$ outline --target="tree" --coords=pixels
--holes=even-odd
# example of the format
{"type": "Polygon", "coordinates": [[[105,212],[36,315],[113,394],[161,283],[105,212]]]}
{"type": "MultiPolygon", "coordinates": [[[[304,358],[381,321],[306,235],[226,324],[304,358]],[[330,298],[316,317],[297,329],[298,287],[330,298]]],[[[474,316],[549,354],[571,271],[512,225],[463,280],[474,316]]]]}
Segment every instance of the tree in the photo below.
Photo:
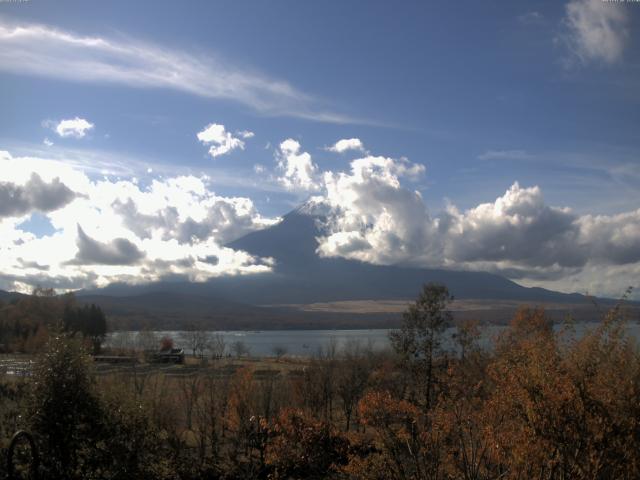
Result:
{"type": "Polygon", "coordinates": [[[288,350],[285,346],[279,345],[275,345],[272,349],[272,353],[273,353],[277,360],[279,360],[284,356],[286,355],[288,350]]]}
{"type": "Polygon", "coordinates": [[[144,329],[139,331],[136,337],[136,341],[137,347],[146,352],[154,352],[158,349],[160,342],[157,334],[152,331],[148,329],[144,329]]]}
{"type": "Polygon", "coordinates": [[[246,356],[250,355],[250,349],[243,341],[239,340],[236,341],[232,343],[232,350],[233,350],[237,358],[239,358],[246,355],[246,356]]]}
{"type": "Polygon", "coordinates": [[[168,336],[165,336],[161,338],[160,343],[160,351],[163,352],[171,351],[174,347],[174,342],[172,338],[168,336]]]}
{"type": "Polygon", "coordinates": [[[226,349],[226,343],[223,336],[219,332],[210,336],[208,342],[207,346],[211,354],[212,358],[219,359],[223,357],[226,349]]]}
{"type": "Polygon", "coordinates": [[[352,341],[347,344],[337,372],[336,387],[337,393],[342,401],[342,407],[345,418],[345,430],[349,431],[353,412],[366,389],[369,375],[369,366],[365,355],[358,341],[352,341]]]}
{"type": "Polygon", "coordinates": [[[99,306],[93,304],[87,309],[86,328],[84,333],[90,338],[92,343],[94,355],[100,353],[101,346],[106,336],[107,330],[107,324],[105,315],[99,306]]]}
{"type": "Polygon", "coordinates": [[[65,307],[63,315],[63,326],[64,330],[73,334],[77,333],[81,333],[85,338],[89,338],[92,344],[94,354],[98,354],[106,336],[107,330],[107,325],[106,318],[100,307],[94,304],[77,307],[68,304],[65,307]]]}
{"type": "Polygon", "coordinates": [[[82,478],[95,460],[86,447],[94,442],[102,427],[102,414],[93,379],[90,374],[90,360],[84,350],[80,341],[57,332],[50,337],[46,352],[38,363],[35,372],[31,402],[31,429],[37,436],[44,451],[45,466],[51,474],[52,478],[82,478]]]}
{"type": "Polygon", "coordinates": [[[423,289],[414,304],[410,305],[403,315],[403,321],[400,330],[390,332],[390,340],[393,348],[400,356],[403,363],[413,375],[417,386],[422,389],[425,409],[431,408],[434,382],[434,358],[440,348],[442,334],[452,321],[451,312],[446,309],[448,305],[453,299],[446,286],[432,283],[423,285],[423,289]]]}
{"type": "Polygon", "coordinates": [[[197,327],[192,325],[188,330],[181,333],[181,339],[189,348],[191,350],[194,357],[198,356],[202,356],[204,351],[207,347],[209,339],[209,333],[197,327]]]}
{"type": "Polygon", "coordinates": [[[456,331],[453,335],[453,339],[454,339],[459,348],[461,359],[464,363],[466,355],[476,350],[478,347],[477,343],[480,336],[480,331],[478,327],[478,322],[473,320],[468,320],[462,322],[456,326],[456,331]]]}

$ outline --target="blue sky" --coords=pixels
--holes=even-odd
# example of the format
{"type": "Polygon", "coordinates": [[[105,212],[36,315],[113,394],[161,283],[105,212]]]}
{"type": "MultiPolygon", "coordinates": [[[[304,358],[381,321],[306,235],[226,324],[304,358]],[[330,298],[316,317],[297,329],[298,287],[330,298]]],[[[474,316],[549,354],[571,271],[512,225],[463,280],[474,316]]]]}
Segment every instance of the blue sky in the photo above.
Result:
{"type": "MultiPolygon", "coordinates": [[[[207,190],[222,198],[248,197],[257,213],[268,223],[311,196],[327,197],[330,182],[320,179],[325,172],[353,172],[352,160],[379,156],[424,167],[421,175],[407,175],[389,164],[374,164],[398,180],[407,193],[418,191],[425,210],[408,222],[439,221],[453,205],[462,214],[503,197],[516,181],[522,190],[537,188],[546,208],[570,208],[575,221],[585,226],[584,216],[602,215],[610,220],[640,207],[639,135],[640,69],[636,30],[640,5],[574,0],[541,2],[393,2],[371,1],[321,2],[278,1],[274,2],[4,2],[0,4],[0,99],[0,150],[7,150],[15,167],[23,157],[54,160],[83,171],[92,182],[106,175],[113,182],[135,178],[141,192],[155,180],[187,175],[206,176],[207,190]],[[214,158],[196,135],[214,123],[244,144],[214,158]],[[310,157],[296,160],[314,166],[314,188],[286,182],[287,168],[302,151],[310,157]],[[62,120],[84,119],[93,126],[82,133],[60,136],[55,129],[62,120]],[[338,153],[327,150],[339,140],[357,138],[365,147],[338,153]],[[287,155],[280,144],[289,138],[300,144],[287,155]],[[11,35],[20,27],[25,35],[11,35]]],[[[364,251],[337,247],[355,236],[354,218],[367,218],[364,224],[376,223],[380,211],[394,211],[381,205],[340,217],[324,252],[382,263],[396,262],[496,270],[518,280],[568,290],[590,288],[609,293],[621,286],[583,278],[588,265],[597,269],[592,248],[582,269],[557,262],[553,255],[540,262],[514,256],[456,254],[443,260],[441,248],[425,253],[432,241],[415,241],[414,235],[434,236],[422,227],[420,235],[402,224],[393,228],[411,230],[407,257],[372,257],[366,250],[377,245],[364,231],[364,251]]],[[[14,228],[41,238],[59,231],[48,222],[50,212],[36,207],[9,218],[14,228]]],[[[640,268],[634,254],[622,262],[607,260],[631,279],[640,268]]],[[[635,218],[623,217],[621,229],[636,229],[635,218]]],[[[30,283],[17,275],[17,263],[6,281],[30,283]]],[[[77,264],[75,274],[63,269],[56,274],[69,280],[80,275],[77,264]]],[[[335,197],[330,203],[335,209],[350,210],[335,197]]],[[[0,181],[19,183],[19,179],[0,173],[0,181]]],[[[92,232],[106,246],[115,239],[92,232]]],[[[625,237],[621,249],[636,246],[625,237]]],[[[141,248],[138,237],[130,237],[122,236],[141,248]]]]}

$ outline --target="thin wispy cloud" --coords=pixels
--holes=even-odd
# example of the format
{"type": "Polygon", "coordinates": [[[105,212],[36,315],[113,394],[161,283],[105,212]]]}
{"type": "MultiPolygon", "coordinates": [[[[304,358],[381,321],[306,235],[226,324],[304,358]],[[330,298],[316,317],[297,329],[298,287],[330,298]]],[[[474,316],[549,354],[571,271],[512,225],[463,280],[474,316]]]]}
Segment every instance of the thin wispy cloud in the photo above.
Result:
{"type": "Polygon", "coordinates": [[[524,150],[518,149],[511,150],[489,150],[485,152],[478,156],[478,159],[483,160],[524,160],[533,158],[533,155],[529,153],[524,150]]]}
{"type": "Polygon", "coordinates": [[[629,21],[625,5],[615,2],[605,2],[601,0],[572,0],[566,6],[566,15],[564,22],[567,31],[561,38],[568,48],[569,56],[566,60],[570,66],[578,63],[583,65],[594,62],[613,64],[621,60],[625,48],[629,39],[629,21]]]}
{"type": "Polygon", "coordinates": [[[517,18],[520,23],[527,25],[532,25],[542,23],[544,20],[544,16],[540,12],[536,11],[529,11],[525,13],[518,16],[517,18]]]}
{"type": "Polygon", "coordinates": [[[264,115],[288,116],[333,123],[361,123],[356,119],[324,109],[317,99],[299,90],[285,81],[241,69],[233,64],[233,60],[224,60],[213,55],[201,56],[130,38],[110,38],[98,36],[89,37],[39,24],[13,24],[0,17],[0,70],[15,73],[51,77],[75,82],[112,83],[141,88],[165,88],[181,91],[201,97],[236,101],[264,115]]]}

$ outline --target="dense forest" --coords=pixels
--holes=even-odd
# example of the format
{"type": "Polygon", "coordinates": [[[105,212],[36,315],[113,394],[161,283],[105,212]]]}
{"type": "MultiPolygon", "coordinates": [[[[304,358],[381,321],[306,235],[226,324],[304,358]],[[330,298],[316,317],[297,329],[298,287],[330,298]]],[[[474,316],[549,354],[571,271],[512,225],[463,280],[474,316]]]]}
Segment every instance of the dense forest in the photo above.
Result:
{"type": "MultiPolygon", "coordinates": [[[[604,313],[598,327],[584,335],[577,335],[569,318],[560,330],[554,329],[542,309],[521,308],[488,351],[478,347],[479,326],[471,321],[456,325],[457,354],[441,349],[442,333],[452,320],[447,307],[451,299],[445,286],[428,285],[404,314],[401,328],[391,334],[391,350],[382,353],[355,342],[340,350],[330,345],[308,360],[280,357],[269,361],[241,362],[236,358],[209,359],[207,365],[185,365],[166,373],[141,366],[99,374],[89,353],[96,347],[97,330],[77,326],[83,314],[63,297],[39,296],[32,305],[33,320],[26,336],[7,333],[19,314],[4,305],[2,321],[3,337],[31,352],[41,348],[31,378],[5,378],[0,386],[1,440],[6,448],[15,429],[31,432],[40,453],[39,478],[102,479],[434,479],[640,479],[640,352],[634,339],[627,337],[623,304],[604,313]]],[[[29,449],[24,447],[15,463],[28,464],[29,449]]],[[[84,318],[99,318],[88,309],[84,318]]]]}
{"type": "Polygon", "coordinates": [[[0,300],[0,352],[38,353],[42,351],[48,339],[50,329],[61,329],[71,335],[80,334],[84,340],[90,344],[93,353],[98,353],[107,333],[107,319],[101,308],[94,304],[86,305],[79,305],[73,293],[57,295],[54,290],[36,287],[31,295],[23,295],[4,301],[0,300]]]}

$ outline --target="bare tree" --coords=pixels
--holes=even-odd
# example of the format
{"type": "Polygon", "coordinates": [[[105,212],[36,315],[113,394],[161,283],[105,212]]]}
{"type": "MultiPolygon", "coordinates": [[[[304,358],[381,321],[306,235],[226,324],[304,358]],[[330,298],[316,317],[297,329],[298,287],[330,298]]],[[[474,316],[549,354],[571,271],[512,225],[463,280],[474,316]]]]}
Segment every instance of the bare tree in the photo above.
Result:
{"type": "Polygon", "coordinates": [[[279,360],[288,353],[288,351],[286,347],[281,345],[276,345],[272,348],[272,352],[275,357],[279,360]]]}
{"type": "Polygon", "coordinates": [[[209,335],[207,347],[213,359],[219,359],[223,357],[227,346],[225,341],[223,335],[219,333],[209,335]]]}
{"type": "Polygon", "coordinates": [[[158,350],[160,342],[158,335],[154,332],[145,328],[144,330],[139,331],[136,337],[136,344],[137,348],[145,352],[153,352],[158,350]]]}
{"type": "Polygon", "coordinates": [[[112,348],[121,352],[129,352],[135,348],[135,343],[134,338],[132,332],[126,331],[121,331],[117,332],[113,332],[109,339],[109,344],[112,348]]]}
{"type": "Polygon", "coordinates": [[[232,349],[235,354],[237,358],[239,358],[243,356],[249,356],[250,354],[250,349],[242,340],[238,340],[232,343],[232,349]]]}
{"type": "Polygon", "coordinates": [[[190,375],[181,375],[180,379],[178,383],[182,406],[184,409],[186,425],[189,430],[191,430],[193,425],[193,414],[197,404],[200,392],[201,377],[197,374],[192,374],[190,375]]]}
{"type": "Polygon", "coordinates": [[[206,331],[191,325],[189,329],[181,333],[181,339],[190,350],[191,350],[194,357],[202,357],[205,349],[207,348],[209,337],[209,332],[206,331]]]}

